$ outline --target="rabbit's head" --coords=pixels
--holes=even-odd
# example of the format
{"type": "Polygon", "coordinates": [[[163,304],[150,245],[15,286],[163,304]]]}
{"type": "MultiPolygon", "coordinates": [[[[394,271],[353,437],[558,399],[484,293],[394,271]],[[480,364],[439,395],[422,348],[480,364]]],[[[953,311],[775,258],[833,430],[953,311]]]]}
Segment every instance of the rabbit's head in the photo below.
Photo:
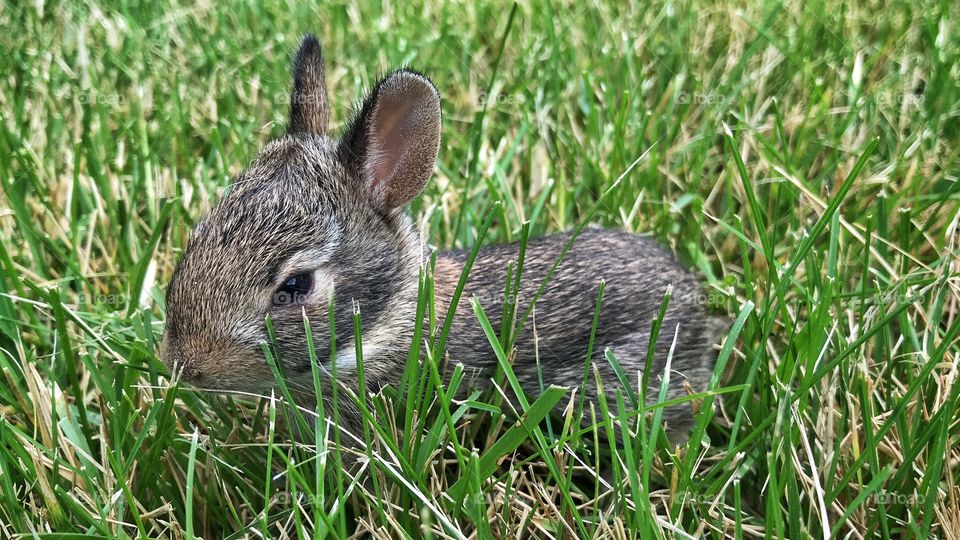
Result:
{"type": "MultiPolygon", "coordinates": [[[[261,344],[276,343],[279,363],[292,389],[313,392],[304,316],[310,321],[318,362],[327,368],[334,357],[340,373],[347,375],[355,366],[353,337],[355,309],[361,312],[365,350],[383,356],[404,348],[415,317],[417,278],[422,255],[421,239],[402,207],[420,192],[432,172],[439,148],[441,115],[439,95],[429,80],[416,72],[401,70],[384,77],[365,99],[354,121],[339,139],[328,135],[329,109],[321,50],[315,37],[307,35],[296,54],[289,126],[284,136],[267,144],[212,211],[197,223],[167,291],[167,316],[161,356],[173,372],[202,388],[268,393],[275,383],[261,344]],[[330,336],[329,305],[334,305],[335,336],[330,336]],[[267,317],[271,319],[276,339],[268,335],[267,317]],[[336,352],[331,352],[331,337],[336,337],[336,352]]],[[[402,370],[402,366],[367,366],[366,372],[402,370]]]]}

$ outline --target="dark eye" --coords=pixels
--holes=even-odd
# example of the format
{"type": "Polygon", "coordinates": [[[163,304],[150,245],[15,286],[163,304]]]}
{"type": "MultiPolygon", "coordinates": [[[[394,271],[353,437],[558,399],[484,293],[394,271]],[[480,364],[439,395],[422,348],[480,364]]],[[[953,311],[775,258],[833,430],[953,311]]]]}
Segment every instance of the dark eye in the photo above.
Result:
{"type": "Polygon", "coordinates": [[[304,303],[313,286],[313,275],[309,271],[291,276],[273,293],[273,306],[285,306],[304,303]]]}

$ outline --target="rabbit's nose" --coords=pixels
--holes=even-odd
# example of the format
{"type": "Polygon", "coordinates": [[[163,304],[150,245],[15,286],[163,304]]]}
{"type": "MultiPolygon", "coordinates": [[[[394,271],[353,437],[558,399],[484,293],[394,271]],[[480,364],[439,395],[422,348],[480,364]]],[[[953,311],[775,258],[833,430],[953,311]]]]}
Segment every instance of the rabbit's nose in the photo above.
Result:
{"type": "Polygon", "coordinates": [[[169,370],[172,377],[181,381],[195,384],[203,378],[202,362],[198,361],[199,356],[194,354],[189,345],[176,340],[165,339],[162,349],[161,356],[164,363],[169,370]]]}

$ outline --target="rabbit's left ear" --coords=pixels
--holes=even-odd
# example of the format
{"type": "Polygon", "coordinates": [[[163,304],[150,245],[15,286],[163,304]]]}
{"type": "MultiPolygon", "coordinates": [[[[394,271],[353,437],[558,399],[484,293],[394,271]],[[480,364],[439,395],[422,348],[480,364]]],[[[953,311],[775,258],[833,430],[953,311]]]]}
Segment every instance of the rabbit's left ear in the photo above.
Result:
{"type": "Polygon", "coordinates": [[[386,212],[403,206],[420,193],[432,173],[439,150],[441,127],[441,108],[439,95],[433,84],[424,76],[414,71],[400,70],[389,75],[379,82],[364,102],[357,117],[341,141],[338,152],[343,162],[349,165],[365,185],[370,201],[378,210],[386,212]]]}
{"type": "Polygon", "coordinates": [[[324,62],[320,45],[316,37],[311,34],[305,34],[294,60],[294,85],[291,97],[291,109],[288,133],[327,134],[330,112],[325,81],[324,62]]]}

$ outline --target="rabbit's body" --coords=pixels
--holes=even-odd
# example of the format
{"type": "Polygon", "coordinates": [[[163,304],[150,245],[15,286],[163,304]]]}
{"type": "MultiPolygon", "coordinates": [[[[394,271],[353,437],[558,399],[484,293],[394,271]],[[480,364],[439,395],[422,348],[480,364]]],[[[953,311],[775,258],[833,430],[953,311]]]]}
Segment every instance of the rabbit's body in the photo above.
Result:
{"type": "MultiPolygon", "coordinates": [[[[326,134],[329,115],[319,45],[308,35],[297,55],[289,134],[267,145],[219,204],[197,224],[167,292],[167,324],[161,356],[174,371],[204,389],[268,394],[276,387],[261,344],[268,340],[265,318],[272,318],[280,364],[287,384],[297,397],[307,403],[315,396],[303,317],[308,316],[321,367],[327,373],[336,368],[338,381],[356,389],[358,365],[353,338],[353,313],[361,312],[364,378],[371,391],[400,380],[414,333],[420,269],[426,260],[424,242],[402,207],[422,190],[431,173],[439,150],[440,102],[433,84],[417,73],[402,70],[382,79],[364,103],[354,123],[339,140],[326,134]],[[336,354],[332,354],[328,309],[330,296],[335,299],[336,354]]],[[[535,396],[543,385],[581,386],[600,279],[607,281],[592,359],[610,398],[620,383],[603,352],[609,347],[633,386],[646,363],[650,327],[670,286],[674,292],[656,348],[650,386],[658,388],[675,332],[677,336],[671,363],[670,398],[682,395],[686,381],[701,390],[712,372],[716,327],[704,307],[696,279],[655,242],[626,233],[586,228],[571,246],[517,337],[513,368],[527,393],[535,396]]],[[[476,295],[496,330],[500,328],[508,265],[519,257],[517,244],[483,247],[474,263],[448,338],[445,360],[463,365],[475,383],[483,385],[495,370],[496,358],[467,300],[476,295]]],[[[516,313],[521,317],[533,301],[539,286],[571,237],[565,233],[528,242],[516,313]]],[[[446,312],[467,257],[466,251],[439,252],[434,272],[435,306],[439,321],[446,312]]],[[[668,409],[668,426],[678,429],[690,422],[689,409],[668,409]]],[[[355,410],[341,400],[341,414],[348,426],[359,419],[355,410]]],[[[591,369],[584,393],[593,400],[597,386],[591,369]]],[[[334,382],[326,374],[321,380],[328,398],[334,382]]]]}
{"type": "MultiPolygon", "coordinates": [[[[704,298],[696,278],[677,264],[673,257],[655,241],[627,233],[588,227],[575,240],[536,301],[534,310],[516,337],[516,349],[512,367],[525,391],[534,396],[549,385],[579,387],[583,383],[592,327],[601,280],[606,282],[590,362],[598,370],[612,407],[620,382],[605,352],[608,347],[634,388],[646,362],[652,325],[658,314],[664,294],[672,287],[671,301],[662,322],[647,395],[651,402],[657,395],[676,329],[678,335],[671,360],[670,398],[682,396],[686,381],[693,387],[702,387],[711,375],[715,354],[712,347],[719,339],[720,324],[706,312],[704,298]]],[[[517,243],[485,247],[478,252],[453,322],[446,350],[450,360],[475,371],[475,380],[486,381],[496,369],[496,359],[467,299],[476,296],[495,330],[500,331],[503,303],[515,300],[504,296],[509,264],[516,264],[520,250],[517,243]]],[[[570,239],[571,233],[564,233],[528,241],[520,287],[516,295],[518,321],[528,310],[544,280],[570,239]]],[[[446,312],[469,251],[439,253],[434,275],[438,312],[446,312]]],[[[689,406],[669,409],[670,428],[680,428],[690,420],[689,406]]],[[[591,367],[585,387],[580,390],[592,399],[596,397],[597,384],[591,367]]]]}

